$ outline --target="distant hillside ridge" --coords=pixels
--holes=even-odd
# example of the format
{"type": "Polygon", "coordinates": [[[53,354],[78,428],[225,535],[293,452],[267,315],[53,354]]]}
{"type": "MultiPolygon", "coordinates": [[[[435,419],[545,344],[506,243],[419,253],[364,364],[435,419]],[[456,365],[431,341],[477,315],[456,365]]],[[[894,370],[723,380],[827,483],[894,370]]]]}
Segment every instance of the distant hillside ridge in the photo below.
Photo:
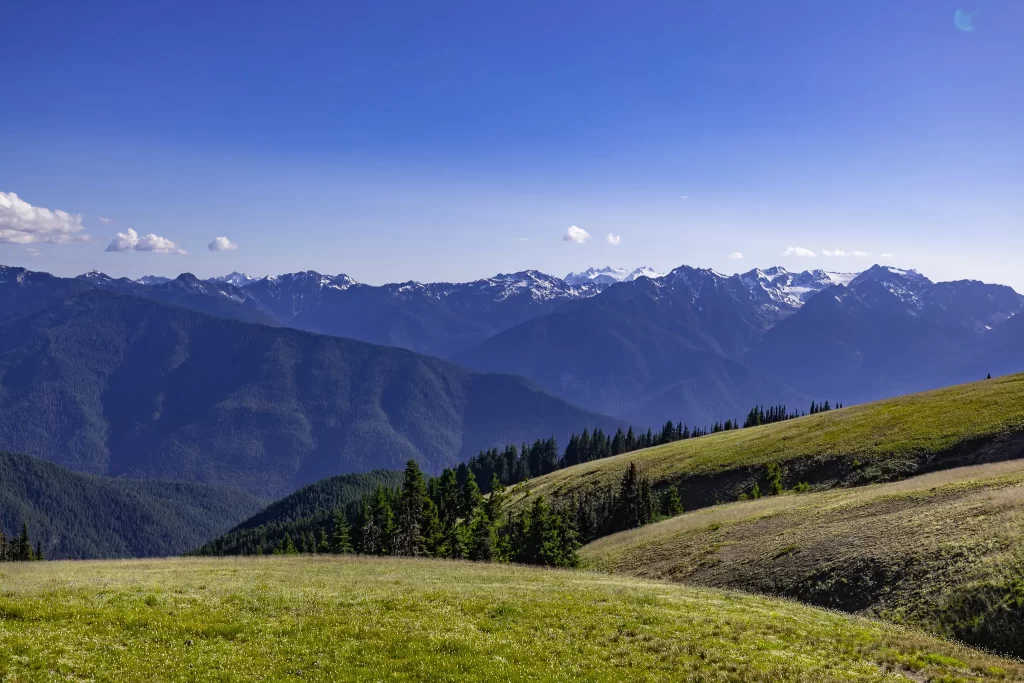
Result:
{"type": "Polygon", "coordinates": [[[0,451],[0,527],[9,538],[19,531],[23,522],[28,525],[33,543],[38,540],[47,559],[85,559],[163,556],[178,555],[227,530],[260,508],[262,500],[240,490],[198,483],[117,479],[78,473],[34,457],[0,451]]]}

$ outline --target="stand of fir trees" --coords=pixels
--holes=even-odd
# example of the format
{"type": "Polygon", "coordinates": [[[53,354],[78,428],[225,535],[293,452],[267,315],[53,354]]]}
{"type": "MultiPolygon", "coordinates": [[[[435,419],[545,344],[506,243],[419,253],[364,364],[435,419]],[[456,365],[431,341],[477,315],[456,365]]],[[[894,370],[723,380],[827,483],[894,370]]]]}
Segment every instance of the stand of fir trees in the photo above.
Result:
{"type": "Polygon", "coordinates": [[[488,497],[482,493],[471,468],[447,469],[439,477],[427,479],[414,460],[408,461],[400,487],[378,486],[372,493],[346,510],[339,508],[321,522],[304,519],[272,530],[277,540],[262,539],[249,546],[235,549],[242,554],[296,554],[315,553],[421,556],[573,567],[578,565],[577,551],[581,544],[610,533],[647,524],[664,515],[681,514],[682,510],[677,489],[671,488],[659,498],[652,491],[649,481],[631,462],[619,485],[592,492],[557,506],[549,503],[543,496],[533,497],[515,513],[505,509],[506,489],[494,475],[488,497]]]}
{"type": "Polygon", "coordinates": [[[21,533],[17,536],[8,538],[0,528],[0,562],[7,561],[40,561],[44,559],[41,543],[37,542],[34,550],[29,534],[27,523],[23,523],[21,533]]]}

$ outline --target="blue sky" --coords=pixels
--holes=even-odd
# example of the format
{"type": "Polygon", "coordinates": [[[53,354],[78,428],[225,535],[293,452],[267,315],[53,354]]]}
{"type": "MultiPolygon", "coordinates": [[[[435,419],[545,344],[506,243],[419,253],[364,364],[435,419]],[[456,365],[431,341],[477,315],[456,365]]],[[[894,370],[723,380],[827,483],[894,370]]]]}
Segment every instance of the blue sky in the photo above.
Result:
{"type": "Polygon", "coordinates": [[[854,271],[879,261],[920,269],[936,279],[970,277],[1024,286],[1024,4],[1018,0],[811,0],[683,2],[591,2],[158,3],[40,2],[12,3],[0,52],[6,80],[0,106],[0,188],[34,207],[69,212],[68,219],[34,213],[5,234],[0,205],[0,243],[0,261],[69,275],[97,268],[114,275],[246,272],[261,274],[307,269],[348,273],[360,281],[462,280],[532,267],[559,275],[593,265],[649,266],[666,270],[683,263],[731,272],[772,265],[854,271]],[[40,221],[70,237],[63,244],[36,243],[40,221]],[[213,252],[206,246],[217,236],[227,236],[238,249],[213,252]],[[561,239],[573,225],[593,236],[582,244],[561,239]],[[107,251],[116,234],[139,236],[107,251]],[[782,255],[797,246],[816,256],[782,255]]]}

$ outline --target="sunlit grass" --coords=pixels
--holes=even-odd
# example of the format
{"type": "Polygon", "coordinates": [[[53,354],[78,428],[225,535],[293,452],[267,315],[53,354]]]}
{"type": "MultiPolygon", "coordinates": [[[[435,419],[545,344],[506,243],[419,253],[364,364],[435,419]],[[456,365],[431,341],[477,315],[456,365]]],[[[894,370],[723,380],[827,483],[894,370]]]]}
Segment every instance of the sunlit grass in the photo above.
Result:
{"type": "Polygon", "coordinates": [[[807,494],[790,494],[702,509],[663,522],[600,539],[581,550],[584,563],[591,567],[636,576],[781,594],[818,604],[862,612],[916,625],[1018,655],[1024,653],[1024,460],[942,471],[893,483],[807,494]]]}
{"type": "Polygon", "coordinates": [[[920,680],[1013,680],[1024,675],[1022,665],[896,627],[775,600],[604,575],[508,566],[420,560],[316,557],[270,557],[7,565],[0,576],[0,680],[23,681],[46,680],[272,680],[565,681],[682,680],[709,681],[895,681],[920,680]]]}
{"type": "Polygon", "coordinates": [[[770,462],[779,462],[790,477],[805,472],[818,487],[853,484],[906,477],[935,466],[935,456],[962,457],[961,462],[944,462],[946,467],[974,462],[976,458],[996,459],[1024,453],[1024,375],[1013,375],[824,413],[770,425],[690,439],[559,470],[516,487],[513,499],[517,503],[526,491],[562,498],[589,487],[615,484],[631,461],[657,486],[700,480],[710,488],[719,486],[712,478],[735,474],[737,478],[722,478],[717,502],[731,502],[744,484],[743,474],[756,472],[770,462]]]}

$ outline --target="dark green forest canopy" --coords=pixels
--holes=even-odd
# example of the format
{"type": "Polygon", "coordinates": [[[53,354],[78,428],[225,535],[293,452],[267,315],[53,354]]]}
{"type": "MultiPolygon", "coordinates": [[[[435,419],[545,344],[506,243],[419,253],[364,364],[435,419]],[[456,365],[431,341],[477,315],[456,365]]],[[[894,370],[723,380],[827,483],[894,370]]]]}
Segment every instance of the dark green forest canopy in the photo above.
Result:
{"type": "Polygon", "coordinates": [[[28,524],[33,544],[39,542],[46,559],[114,558],[177,555],[226,530],[261,507],[262,502],[251,494],[227,487],[193,483],[115,479],[78,473],[33,457],[0,451],[0,527],[9,538],[20,532],[23,524],[28,524]]]}

